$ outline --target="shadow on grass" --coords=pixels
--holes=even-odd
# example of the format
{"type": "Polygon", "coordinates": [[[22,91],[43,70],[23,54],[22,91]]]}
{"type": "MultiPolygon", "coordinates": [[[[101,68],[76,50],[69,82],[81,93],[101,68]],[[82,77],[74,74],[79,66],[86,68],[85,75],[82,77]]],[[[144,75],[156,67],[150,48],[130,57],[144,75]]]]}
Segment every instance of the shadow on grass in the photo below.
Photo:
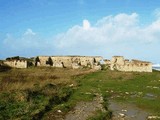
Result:
{"type": "Polygon", "coordinates": [[[0,67],[0,72],[5,72],[11,70],[12,68],[8,66],[2,65],[0,67]]]}

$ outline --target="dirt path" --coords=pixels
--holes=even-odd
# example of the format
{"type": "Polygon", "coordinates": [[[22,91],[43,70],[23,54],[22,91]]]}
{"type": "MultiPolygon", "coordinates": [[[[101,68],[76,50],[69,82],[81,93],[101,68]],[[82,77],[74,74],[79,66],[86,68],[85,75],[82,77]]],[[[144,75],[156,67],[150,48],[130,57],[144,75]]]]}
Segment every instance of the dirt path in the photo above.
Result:
{"type": "Polygon", "coordinates": [[[66,115],[64,120],[85,120],[89,117],[93,116],[97,110],[104,110],[102,104],[101,104],[103,100],[101,96],[97,96],[93,101],[89,102],[81,102],[76,105],[73,111],[71,111],[66,115]]]}
{"type": "Polygon", "coordinates": [[[86,120],[87,118],[92,116],[95,115],[96,111],[99,110],[105,111],[105,109],[104,109],[102,104],[101,103],[103,102],[103,98],[99,95],[97,93],[97,95],[93,100],[93,101],[86,102],[82,102],[76,103],[78,104],[74,107],[75,108],[67,113],[68,114],[61,112],[63,111],[57,111],[48,113],[46,117],[45,116],[45,120],[86,120]]]}
{"type": "Polygon", "coordinates": [[[121,103],[113,102],[115,101],[110,101],[109,109],[113,111],[113,116],[112,120],[147,120],[147,118],[149,115],[149,113],[142,110],[133,105],[121,103]]]}

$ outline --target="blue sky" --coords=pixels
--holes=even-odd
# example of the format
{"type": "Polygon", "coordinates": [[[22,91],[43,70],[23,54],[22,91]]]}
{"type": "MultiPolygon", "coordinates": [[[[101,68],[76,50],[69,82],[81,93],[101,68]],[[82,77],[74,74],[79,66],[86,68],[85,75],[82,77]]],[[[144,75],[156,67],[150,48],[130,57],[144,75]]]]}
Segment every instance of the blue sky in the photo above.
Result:
{"type": "Polygon", "coordinates": [[[127,58],[132,59],[132,58],[146,60],[151,61],[155,63],[160,62],[159,52],[160,50],[160,4],[159,0],[112,0],[22,0],[0,0],[0,60],[10,56],[16,56],[16,55],[28,57],[40,55],[100,55],[106,58],[110,58],[114,55],[121,55],[127,58]]]}

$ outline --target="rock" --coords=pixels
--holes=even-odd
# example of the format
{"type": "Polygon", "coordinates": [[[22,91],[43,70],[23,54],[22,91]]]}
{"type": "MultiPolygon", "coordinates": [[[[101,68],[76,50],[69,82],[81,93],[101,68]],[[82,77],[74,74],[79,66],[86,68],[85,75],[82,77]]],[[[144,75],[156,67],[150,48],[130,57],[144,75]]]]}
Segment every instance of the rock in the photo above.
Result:
{"type": "Polygon", "coordinates": [[[72,68],[74,69],[78,69],[82,67],[76,63],[72,63],[72,68]]]}
{"type": "Polygon", "coordinates": [[[124,93],[128,95],[129,93],[130,92],[126,92],[124,93]]]}
{"type": "Polygon", "coordinates": [[[109,92],[113,93],[115,91],[112,90],[109,92]]]}
{"type": "Polygon", "coordinates": [[[69,87],[73,87],[74,85],[75,84],[71,84],[70,86],[69,84],[69,87]]]}
{"type": "Polygon", "coordinates": [[[123,109],[122,108],[122,112],[127,112],[127,110],[123,109]]]}
{"type": "Polygon", "coordinates": [[[125,114],[121,113],[119,113],[120,117],[125,117],[125,114]]]}
{"type": "Polygon", "coordinates": [[[159,89],[159,87],[154,86],[153,89],[159,89]]]}
{"type": "Polygon", "coordinates": [[[160,116],[148,116],[148,119],[160,119],[160,116]]]}
{"type": "Polygon", "coordinates": [[[100,65],[96,65],[98,66],[94,66],[93,69],[97,70],[101,70],[102,69],[100,65]]]}
{"type": "Polygon", "coordinates": [[[58,114],[59,113],[63,112],[61,110],[57,110],[58,114]]]}
{"type": "Polygon", "coordinates": [[[53,67],[62,68],[64,67],[62,63],[55,63],[54,62],[53,67]]]}

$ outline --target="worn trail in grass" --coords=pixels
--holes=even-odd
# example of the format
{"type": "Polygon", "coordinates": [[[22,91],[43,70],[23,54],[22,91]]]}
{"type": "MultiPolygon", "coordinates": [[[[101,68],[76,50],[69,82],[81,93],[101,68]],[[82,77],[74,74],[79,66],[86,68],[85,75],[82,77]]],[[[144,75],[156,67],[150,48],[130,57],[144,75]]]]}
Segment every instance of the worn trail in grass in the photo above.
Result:
{"type": "MultiPolygon", "coordinates": [[[[73,77],[77,84],[77,86],[73,89],[75,89],[74,93],[70,97],[68,102],[63,104],[63,105],[58,106],[56,110],[61,110],[64,117],[66,115],[68,111],[74,109],[74,106],[78,105],[82,101],[92,101],[97,93],[102,95],[104,99],[104,104],[103,102],[104,107],[108,108],[109,104],[108,100],[113,101],[114,101],[118,104],[131,105],[133,105],[136,111],[146,114],[141,118],[146,119],[146,116],[151,115],[153,115],[160,116],[160,102],[159,104],[160,98],[160,72],[146,73],[127,72],[107,71],[99,71],[97,72],[96,72],[81,76],[75,76],[73,77]]],[[[105,115],[101,112],[98,118],[101,118],[105,115]]],[[[136,113],[133,119],[139,118],[138,117],[138,112],[136,117],[136,113]]],[[[94,118],[96,118],[94,115],[93,120],[94,118]]]]}
{"type": "MultiPolygon", "coordinates": [[[[75,106],[83,101],[84,102],[91,102],[95,99],[95,94],[102,94],[104,101],[103,106],[107,111],[109,104],[108,100],[112,100],[121,103],[132,104],[142,110],[146,111],[151,115],[160,116],[160,72],[155,71],[151,73],[121,72],[108,70],[95,72],[85,69],[80,70],[64,69],[45,68],[40,68],[18,69],[12,69],[4,72],[0,72],[0,118],[15,119],[32,119],[30,118],[38,119],[42,119],[46,120],[48,116],[52,119],[55,118],[63,118],[67,115],[69,111],[72,111],[75,106]],[[56,98],[53,96],[57,96],[56,98]]],[[[105,119],[110,117],[110,112],[106,113],[100,111],[96,111],[95,115],[87,119],[91,119],[97,120],[101,118],[105,119]]]]}
{"type": "Polygon", "coordinates": [[[103,94],[103,96],[107,96],[108,100],[113,100],[122,103],[132,104],[143,111],[147,111],[148,115],[153,115],[160,116],[160,72],[156,71],[152,73],[147,73],[127,72],[107,71],[100,71],[95,73],[91,73],[88,75],[84,75],[83,77],[77,78],[76,79],[79,84],[79,89],[71,96],[72,100],[80,101],[83,100],[91,100],[96,92],[97,93],[103,94]]]}

